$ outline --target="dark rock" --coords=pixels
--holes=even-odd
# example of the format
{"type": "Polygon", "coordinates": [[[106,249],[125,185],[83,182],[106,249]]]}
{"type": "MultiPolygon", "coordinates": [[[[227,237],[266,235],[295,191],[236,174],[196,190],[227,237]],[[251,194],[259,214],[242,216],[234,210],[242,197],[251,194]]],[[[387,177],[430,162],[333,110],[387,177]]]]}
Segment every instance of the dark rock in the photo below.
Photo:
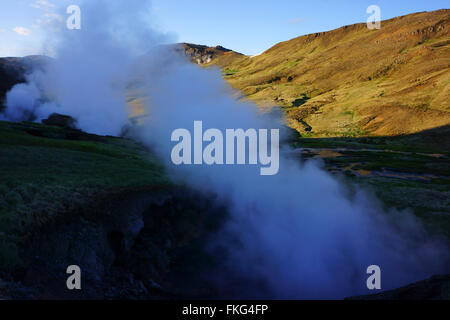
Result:
{"type": "Polygon", "coordinates": [[[56,126],[66,128],[75,129],[76,127],[76,120],[73,118],[69,116],[54,113],[47,119],[42,121],[43,124],[51,126],[56,126]]]}
{"type": "Polygon", "coordinates": [[[120,190],[96,195],[91,201],[72,211],[56,216],[50,221],[30,232],[22,245],[21,254],[23,266],[17,276],[13,276],[9,270],[0,275],[5,282],[0,282],[0,297],[22,300],[48,300],[63,299],[67,300],[88,299],[168,299],[197,297],[199,290],[185,279],[190,278],[200,289],[207,285],[202,277],[196,277],[210,270],[212,266],[208,261],[212,259],[205,248],[209,235],[218,231],[227,212],[223,207],[214,205],[208,196],[181,188],[171,187],[151,188],[120,190]],[[82,273],[83,290],[68,291],[65,284],[67,279],[66,268],[74,264],[80,266],[82,273]]]}
{"type": "Polygon", "coordinates": [[[224,55],[224,54],[233,53],[239,56],[243,56],[241,54],[225,48],[221,46],[211,47],[206,46],[187,43],[177,44],[175,50],[177,52],[182,53],[187,57],[193,62],[200,65],[204,64],[208,64],[212,62],[217,58],[224,55]]]}

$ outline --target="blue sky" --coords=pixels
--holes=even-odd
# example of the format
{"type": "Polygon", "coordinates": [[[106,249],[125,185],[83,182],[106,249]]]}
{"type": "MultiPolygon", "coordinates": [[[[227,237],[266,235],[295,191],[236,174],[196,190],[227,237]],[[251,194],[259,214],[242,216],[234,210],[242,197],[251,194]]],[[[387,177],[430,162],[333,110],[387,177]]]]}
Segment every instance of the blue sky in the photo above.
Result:
{"type": "MultiPolygon", "coordinates": [[[[360,0],[345,1],[329,0],[314,1],[292,0],[225,0],[153,0],[155,22],[161,31],[175,33],[179,42],[189,42],[214,46],[218,44],[249,55],[258,54],[277,43],[305,34],[329,30],[350,24],[367,21],[366,8],[373,4],[380,6],[383,20],[397,16],[420,11],[430,11],[450,7],[447,0],[429,0],[425,1],[409,0],[372,0],[368,1],[360,0]]],[[[65,18],[62,14],[57,15],[58,10],[70,4],[77,4],[80,0],[0,0],[0,56],[18,56],[45,53],[44,28],[65,18]]]]}

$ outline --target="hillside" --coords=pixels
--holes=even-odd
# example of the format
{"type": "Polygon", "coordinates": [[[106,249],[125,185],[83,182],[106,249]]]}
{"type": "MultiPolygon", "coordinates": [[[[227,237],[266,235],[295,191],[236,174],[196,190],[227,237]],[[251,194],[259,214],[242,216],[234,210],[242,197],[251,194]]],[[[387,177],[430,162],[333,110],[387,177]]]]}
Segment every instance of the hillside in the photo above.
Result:
{"type": "MultiPolygon", "coordinates": [[[[227,251],[210,251],[211,235],[216,236],[227,221],[227,207],[216,201],[215,193],[203,194],[173,182],[157,156],[147,147],[132,139],[93,135],[46,120],[42,124],[27,122],[0,122],[0,299],[196,299],[229,297],[208,276],[229,279],[223,266],[227,264],[227,251]],[[83,269],[83,290],[78,293],[65,291],[66,267],[76,261],[83,269]]],[[[285,111],[290,124],[306,138],[291,141],[293,159],[301,163],[315,162],[345,185],[351,198],[361,189],[379,198],[386,212],[396,209],[412,212],[433,236],[450,239],[450,118],[449,91],[450,42],[449,29],[450,9],[435,12],[415,14],[383,22],[381,31],[370,31],[362,24],[341,28],[333,31],[300,37],[277,45],[259,56],[252,58],[224,48],[185,44],[177,45],[176,50],[203,67],[220,66],[226,81],[263,107],[277,105],[285,111]],[[360,137],[365,135],[386,137],[360,137]]],[[[442,276],[383,294],[359,299],[448,299],[449,276],[442,276]]],[[[14,84],[24,81],[30,66],[48,58],[29,57],[0,59],[0,99],[14,84]]],[[[136,114],[143,113],[140,88],[131,86],[126,98],[136,114]]],[[[250,287],[255,279],[236,279],[250,287]]],[[[310,186],[299,180],[299,186],[307,191],[310,186]]],[[[235,290],[236,280],[232,277],[229,284],[235,290]]]]}
{"type": "MultiPolygon", "coordinates": [[[[223,262],[224,253],[204,250],[209,238],[220,229],[227,216],[227,208],[213,202],[215,198],[174,184],[165,173],[164,168],[152,152],[138,143],[128,139],[92,135],[73,129],[27,122],[15,123],[0,121],[0,240],[0,299],[141,299],[222,297],[216,287],[201,276],[205,274],[217,274],[217,265],[223,262]],[[83,267],[84,287],[81,292],[65,291],[65,270],[74,260],[83,267]]],[[[366,139],[307,139],[301,142],[302,162],[323,156],[324,168],[342,178],[348,177],[350,191],[355,184],[378,194],[388,208],[410,208],[432,234],[450,237],[449,192],[449,154],[430,154],[434,150],[406,149],[404,141],[388,145],[379,138],[375,147],[366,139]]],[[[449,281],[434,281],[432,293],[421,285],[407,290],[400,289],[398,297],[441,297],[449,281]]],[[[367,299],[379,297],[361,297],[367,299]]]]}
{"type": "Polygon", "coordinates": [[[172,263],[189,246],[201,236],[205,220],[206,212],[215,208],[208,201],[193,192],[173,185],[165,175],[165,170],[150,151],[134,141],[127,139],[92,135],[73,129],[33,123],[0,122],[0,299],[89,299],[135,298],[146,299],[173,296],[178,292],[169,293],[163,288],[174,280],[166,275],[174,269],[172,263]],[[83,267],[85,286],[82,292],[69,292],[60,284],[65,282],[65,267],[77,260],[83,267]]]}
{"type": "Polygon", "coordinates": [[[24,75],[26,72],[24,64],[22,58],[0,58],[0,111],[1,111],[5,102],[6,94],[13,86],[17,84],[25,81],[24,75]]]}
{"type": "Polygon", "coordinates": [[[235,88],[242,91],[248,98],[263,106],[279,105],[285,110],[290,125],[305,136],[361,136],[365,135],[388,136],[410,134],[450,124],[450,9],[418,13],[383,21],[381,30],[369,30],[365,24],[350,25],[332,31],[302,36],[276,45],[259,56],[253,57],[241,56],[226,63],[221,59],[214,60],[206,66],[217,64],[223,69],[225,79],[235,88]]]}
{"type": "Polygon", "coordinates": [[[86,200],[97,193],[127,188],[145,187],[166,183],[162,167],[149,157],[142,147],[129,140],[91,135],[75,130],[30,123],[12,123],[0,121],[0,269],[7,264],[14,264],[17,254],[15,245],[16,233],[24,230],[33,222],[43,222],[63,211],[68,211],[79,205],[83,205],[86,200]]]}

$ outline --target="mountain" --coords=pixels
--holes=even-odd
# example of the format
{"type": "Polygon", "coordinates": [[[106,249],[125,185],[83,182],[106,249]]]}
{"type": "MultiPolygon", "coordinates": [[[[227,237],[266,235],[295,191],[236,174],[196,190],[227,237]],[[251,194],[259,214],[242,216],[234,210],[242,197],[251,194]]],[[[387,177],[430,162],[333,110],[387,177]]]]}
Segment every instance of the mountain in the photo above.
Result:
{"type": "Polygon", "coordinates": [[[431,12],[422,12],[383,21],[380,30],[369,30],[365,24],[355,24],[330,31],[302,36],[276,45],[260,55],[253,57],[233,55],[232,59],[214,58],[204,66],[217,65],[222,68],[226,80],[235,88],[242,91],[245,96],[263,106],[281,106],[286,113],[290,126],[307,136],[389,136],[409,134],[449,125],[450,119],[450,9],[431,12]]]}

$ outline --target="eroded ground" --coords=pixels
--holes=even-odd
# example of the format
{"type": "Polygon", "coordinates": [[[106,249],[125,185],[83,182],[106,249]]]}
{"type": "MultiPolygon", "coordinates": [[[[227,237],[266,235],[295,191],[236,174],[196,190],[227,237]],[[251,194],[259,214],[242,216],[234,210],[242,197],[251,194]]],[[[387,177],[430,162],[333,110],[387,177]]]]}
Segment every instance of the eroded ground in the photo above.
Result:
{"type": "MultiPolygon", "coordinates": [[[[226,208],[215,203],[213,195],[199,194],[182,186],[176,186],[165,176],[164,169],[150,151],[132,140],[91,135],[75,130],[30,123],[0,123],[0,298],[31,299],[138,299],[205,298],[231,296],[236,292],[220,292],[204,276],[220,270],[226,252],[206,252],[204,245],[209,242],[209,237],[220,229],[227,214],[226,208]],[[85,288],[82,295],[68,293],[64,286],[66,278],[65,268],[75,262],[82,264],[85,274],[85,288]]],[[[296,143],[298,161],[320,161],[325,168],[352,188],[363,188],[376,193],[386,206],[402,209],[409,208],[423,221],[431,233],[450,236],[449,185],[450,181],[449,152],[444,149],[390,139],[300,139],[296,143]]],[[[235,279],[231,282],[235,290],[238,283],[249,285],[248,281],[235,279]]],[[[225,278],[232,279],[233,274],[226,274],[225,278]]]]}
{"type": "Polygon", "coordinates": [[[432,233],[440,233],[450,237],[450,153],[446,150],[405,143],[401,139],[396,143],[389,139],[382,141],[378,139],[337,139],[301,139],[297,146],[295,153],[300,156],[306,161],[319,161],[325,169],[337,176],[342,177],[354,188],[363,188],[376,194],[384,203],[387,208],[410,209],[421,219],[432,233]]]}

